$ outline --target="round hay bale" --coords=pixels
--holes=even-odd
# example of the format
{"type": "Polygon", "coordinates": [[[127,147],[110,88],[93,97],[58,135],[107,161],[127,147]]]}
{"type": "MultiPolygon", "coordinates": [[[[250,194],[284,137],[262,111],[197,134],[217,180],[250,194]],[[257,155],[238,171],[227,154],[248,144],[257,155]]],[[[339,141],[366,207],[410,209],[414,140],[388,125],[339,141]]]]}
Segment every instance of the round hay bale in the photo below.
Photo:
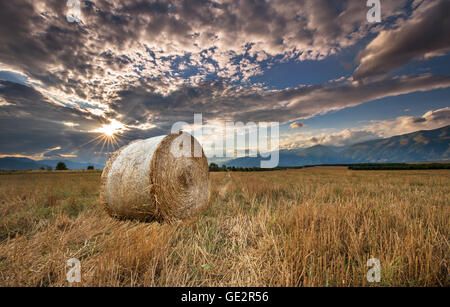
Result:
{"type": "Polygon", "coordinates": [[[101,202],[108,213],[112,216],[119,218],[136,219],[146,221],[167,221],[182,220],[199,212],[208,203],[210,192],[210,184],[208,163],[201,146],[194,137],[185,132],[176,133],[133,142],[117,151],[107,162],[102,174],[101,202]]]}

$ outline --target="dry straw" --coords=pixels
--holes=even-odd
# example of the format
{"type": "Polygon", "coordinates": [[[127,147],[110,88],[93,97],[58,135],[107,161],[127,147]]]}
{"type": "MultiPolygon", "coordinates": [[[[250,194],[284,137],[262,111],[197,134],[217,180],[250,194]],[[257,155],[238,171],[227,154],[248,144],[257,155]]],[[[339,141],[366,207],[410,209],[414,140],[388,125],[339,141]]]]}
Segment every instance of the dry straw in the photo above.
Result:
{"type": "Polygon", "coordinates": [[[102,174],[102,182],[101,201],[104,207],[110,215],[119,218],[137,219],[147,221],[169,221],[181,220],[196,214],[206,205],[209,199],[210,183],[207,160],[199,143],[189,134],[185,132],[176,133],[133,142],[117,151],[107,162],[102,174]],[[196,148],[198,155],[193,155],[196,148]]]}

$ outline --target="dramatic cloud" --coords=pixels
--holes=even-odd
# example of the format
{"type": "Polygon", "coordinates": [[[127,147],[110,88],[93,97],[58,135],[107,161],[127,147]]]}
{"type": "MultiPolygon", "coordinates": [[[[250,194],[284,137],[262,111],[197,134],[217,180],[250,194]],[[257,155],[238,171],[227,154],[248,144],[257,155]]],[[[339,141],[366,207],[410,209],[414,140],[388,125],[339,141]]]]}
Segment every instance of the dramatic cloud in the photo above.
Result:
{"type": "Polygon", "coordinates": [[[204,83],[195,88],[187,86],[173,92],[166,96],[151,92],[151,88],[142,86],[117,93],[119,98],[110,105],[111,109],[115,112],[123,115],[125,122],[130,123],[150,121],[162,126],[176,120],[192,119],[193,113],[203,113],[204,119],[230,120],[246,122],[253,121],[277,121],[283,123],[326,113],[330,111],[358,105],[368,101],[420,91],[426,91],[450,86],[450,76],[434,76],[426,73],[425,75],[399,77],[370,83],[365,83],[348,81],[328,83],[311,86],[304,86],[291,89],[266,91],[261,89],[243,88],[239,89],[218,81],[204,83]]]}
{"type": "Polygon", "coordinates": [[[410,133],[420,130],[431,130],[440,128],[445,126],[450,125],[450,107],[429,111],[421,116],[404,116],[398,117],[393,120],[388,120],[374,121],[369,125],[364,126],[360,128],[350,129],[346,129],[337,132],[329,131],[324,132],[299,135],[287,135],[283,137],[283,141],[281,145],[284,148],[290,148],[307,147],[316,145],[341,146],[345,146],[380,138],[386,138],[398,135],[410,133]]]}
{"type": "Polygon", "coordinates": [[[383,31],[359,54],[360,64],[354,73],[354,78],[358,79],[388,72],[414,59],[428,58],[434,56],[443,55],[450,50],[450,37],[448,29],[450,29],[450,2],[447,0],[438,0],[434,1],[425,1],[421,2],[419,7],[415,10],[411,18],[408,20],[397,29],[383,31]]]}
{"type": "Polygon", "coordinates": [[[394,120],[375,121],[370,125],[364,128],[366,130],[375,133],[382,137],[390,137],[396,135],[410,133],[419,130],[430,130],[439,128],[445,126],[450,125],[450,107],[428,111],[424,115],[415,117],[416,116],[403,116],[399,117],[394,120]]]}
{"type": "MultiPolygon", "coordinates": [[[[370,25],[365,18],[367,9],[366,4],[356,0],[344,1],[307,0],[303,1],[278,0],[272,1],[116,1],[81,1],[82,22],[77,24],[66,21],[67,10],[66,1],[53,0],[39,2],[22,0],[18,1],[2,1],[0,16],[0,61],[44,84],[80,98],[100,102],[109,100],[118,90],[143,79],[161,93],[166,94],[186,83],[194,85],[211,77],[218,77],[233,82],[247,82],[251,76],[261,74],[264,68],[278,61],[322,59],[356,43],[371,31],[380,31],[383,27],[370,25]]],[[[383,5],[383,17],[402,16],[404,1],[393,1],[383,5]]]]}
{"type": "Polygon", "coordinates": [[[305,148],[317,145],[336,146],[345,146],[357,143],[375,139],[379,138],[380,136],[374,132],[362,130],[354,129],[345,129],[338,132],[324,132],[311,134],[295,135],[284,136],[280,146],[285,149],[305,148]]]}
{"type": "Polygon", "coordinates": [[[304,126],[304,123],[302,122],[295,122],[291,124],[290,127],[291,128],[300,128],[304,126]]]}
{"type": "Polygon", "coordinates": [[[230,0],[202,1],[198,0],[146,1],[137,0],[81,1],[81,23],[70,23],[66,18],[68,9],[66,1],[57,0],[39,1],[26,0],[12,1],[0,0],[0,109],[2,150],[0,154],[43,155],[60,155],[86,157],[103,150],[85,147],[97,136],[118,131],[124,142],[167,133],[175,121],[192,122],[194,113],[202,113],[205,121],[274,121],[283,123],[294,122],[293,128],[301,127],[301,120],[332,111],[358,105],[368,101],[415,92],[450,87],[450,76],[428,74],[373,79],[364,77],[385,72],[414,58],[438,55],[448,47],[448,38],[438,25],[448,26],[448,2],[443,1],[418,3],[404,0],[382,2],[383,24],[370,24],[366,19],[366,1],[354,0],[282,0],[264,1],[230,0]],[[361,54],[361,64],[351,79],[352,68],[342,72],[334,82],[323,80],[305,85],[295,82],[288,87],[282,82],[278,85],[255,81],[275,66],[327,60],[353,49],[359,50],[367,40],[376,37],[361,54]],[[379,63],[386,55],[390,63],[379,63]],[[411,52],[404,48],[411,43],[411,52]]]}
{"type": "MultiPolygon", "coordinates": [[[[175,91],[167,96],[150,92],[142,87],[118,93],[120,98],[109,106],[114,114],[120,114],[121,125],[127,129],[121,129],[125,138],[129,140],[167,133],[175,121],[185,121],[192,122],[194,113],[202,113],[205,120],[268,121],[288,122],[301,118],[306,118],[329,111],[357,105],[370,100],[396,95],[450,86],[450,77],[438,77],[430,75],[423,75],[391,79],[368,84],[347,81],[339,83],[333,83],[276,91],[262,91],[258,89],[233,89],[222,83],[216,82],[205,84],[196,88],[188,87],[175,91]],[[143,124],[150,122],[157,124],[143,124]]],[[[10,82],[1,82],[0,95],[4,103],[0,106],[1,130],[2,154],[11,153],[44,152],[47,148],[60,146],[69,153],[84,151],[88,148],[76,148],[81,145],[94,138],[93,132],[101,132],[103,125],[109,122],[102,116],[96,116],[87,110],[56,104],[31,87],[10,82]]],[[[108,125],[112,125],[118,121],[110,120],[108,125]]]]}
{"type": "Polygon", "coordinates": [[[88,131],[98,127],[105,120],[100,117],[96,117],[81,109],[70,108],[52,103],[31,87],[11,82],[0,81],[0,97],[7,104],[0,104],[0,139],[2,155],[13,155],[36,156],[36,154],[42,154],[46,156],[57,148],[59,154],[74,155],[84,155],[84,158],[92,154],[93,146],[85,147],[81,145],[88,143],[98,135],[88,131]]]}

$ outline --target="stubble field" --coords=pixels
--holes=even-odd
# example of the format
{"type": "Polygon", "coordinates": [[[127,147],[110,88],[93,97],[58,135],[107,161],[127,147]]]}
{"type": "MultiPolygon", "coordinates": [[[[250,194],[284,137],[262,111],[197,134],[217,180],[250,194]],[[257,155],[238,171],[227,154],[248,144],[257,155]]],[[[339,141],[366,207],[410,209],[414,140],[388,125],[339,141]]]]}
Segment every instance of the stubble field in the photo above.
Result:
{"type": "Polygon", "coordinates": [[[81,282],[76,286],[449,286],[450,190],[450,170],[416,171],[351,171],[341,167],[317,167],[299,170],[246,173],[212,173],[212,192],[208,207],[196,218],[175,224],[141,223],[111,219],[98,205],[101,172],[21,172],[0,174],[0,286],[67,286],[66,263],[69,258],[78,258],[81,262],[81,282]],[[367,262],[371,258],[378,258],[381,265],[381,283],[369,283],[366,278],[367,262]]]}

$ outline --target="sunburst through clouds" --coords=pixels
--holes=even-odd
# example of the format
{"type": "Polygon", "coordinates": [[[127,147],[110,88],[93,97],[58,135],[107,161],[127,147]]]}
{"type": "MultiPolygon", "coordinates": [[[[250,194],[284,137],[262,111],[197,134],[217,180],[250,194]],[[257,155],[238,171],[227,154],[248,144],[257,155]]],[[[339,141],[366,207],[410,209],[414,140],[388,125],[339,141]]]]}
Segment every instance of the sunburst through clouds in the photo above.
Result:
{"type": "Polygon", "coordinates": [[[97,146],[101,145],[101,148],[99,152],[101,156],[106,148],[106,153],[113,151],[120,147],[119,143],[121,142],[121,136],[128,128],[122,123],[114,119],[110,119],[109,123],[103,124],[98,128],[91,131],[92,132],[100,134],[84,145],[86,145],[89,143],[93,143],[97,146]]]}

